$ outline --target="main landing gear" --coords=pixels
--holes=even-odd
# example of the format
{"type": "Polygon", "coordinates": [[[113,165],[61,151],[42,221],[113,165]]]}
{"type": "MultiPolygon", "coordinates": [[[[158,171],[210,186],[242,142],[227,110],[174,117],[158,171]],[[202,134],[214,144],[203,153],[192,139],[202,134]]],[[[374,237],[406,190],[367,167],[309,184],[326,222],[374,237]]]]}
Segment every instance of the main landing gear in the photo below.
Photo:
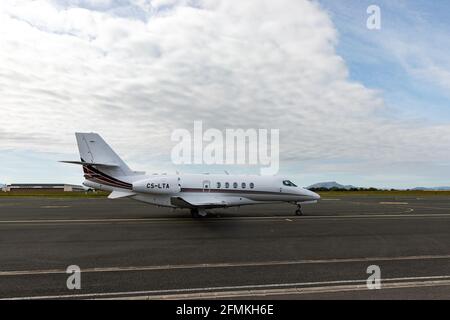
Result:
{"type": "Polygon", "coordinates": [[[303,211],[302,210],[301,204],[297,204],[297,211],[296,209],[295,213],[297,216],[301,216],[303,215],[303,211]]]}
{"type": "Polygon", "coordinates": [[[192,218],[201,218],[206,216],[207,214],[207,212],[203,209],[191,209],[191,212],[192,218]]]}

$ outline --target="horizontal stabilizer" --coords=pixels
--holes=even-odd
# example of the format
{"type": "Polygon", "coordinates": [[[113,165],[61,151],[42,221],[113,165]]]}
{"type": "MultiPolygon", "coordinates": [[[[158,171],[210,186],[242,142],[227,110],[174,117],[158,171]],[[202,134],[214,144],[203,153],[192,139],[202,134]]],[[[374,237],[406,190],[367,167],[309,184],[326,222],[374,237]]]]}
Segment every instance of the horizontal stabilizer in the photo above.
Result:
{"type": "Polygon", "coordinates": [[[115,167],[119,167],[119,165],[110,163],[93,163],[81,161],[60,161],[58,162],[65,163],[81,165],[91,165],[98,166],[115,167]]]}
{"type": "Polygon", "coordinates": [[[136,195],[137,194],[133,192],[123,191],[114,191],[107,197],[110,199],[115,199],[128,197],[136,195]]]}

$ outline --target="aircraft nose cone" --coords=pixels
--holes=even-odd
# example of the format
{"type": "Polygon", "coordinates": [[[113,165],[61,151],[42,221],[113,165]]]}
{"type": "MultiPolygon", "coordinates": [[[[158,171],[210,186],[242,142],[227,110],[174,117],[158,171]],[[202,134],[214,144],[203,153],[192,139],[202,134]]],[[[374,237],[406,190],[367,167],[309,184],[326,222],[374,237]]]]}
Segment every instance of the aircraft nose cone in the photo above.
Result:
{"type": "Polygon", "coordinates": [[[314,192],[310,191],[312,194],[313,199],[316,200],[320,200],[321,196],[320,198],[320,195],[314,192]]]}
{"type": "Polygon", "coordinates": [[[312,200],[319,200],[321,198],[320,195],[312,191],[305,189],[304,190],[304,194],[310,198],[312,200]]]}

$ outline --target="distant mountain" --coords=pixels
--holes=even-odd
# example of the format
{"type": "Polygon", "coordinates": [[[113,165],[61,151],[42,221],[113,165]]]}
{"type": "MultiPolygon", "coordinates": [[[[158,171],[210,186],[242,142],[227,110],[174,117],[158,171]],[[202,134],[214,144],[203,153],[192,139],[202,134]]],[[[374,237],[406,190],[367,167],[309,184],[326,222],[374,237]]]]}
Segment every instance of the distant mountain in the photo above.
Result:
{"type": "Polygon", "coordinates": [[[423,191],[450,191],[450,187],[448,186],[442,186],[438,187],[417,187],[410,190],[423,191]]]}
{"type": "MultiPolygon", "coordinates": [[[[311,185],[306,188],[309,189],[339,189],[344,190],[357,189],[362,189],[352,185],[343,185],[338,183],[334,181],[330,182],[322,182],[311,185]]],[[[450,191],[450,186],[440,186],[438,187],[417,187],[409,189],[407,190],[420,191],[450,191]]],[[[378,190],[375,188],[361,188],[363,189],[372,190],[378,190]]],[[[377,189],[380,190],[390,190],[388,189],[377,189]]]]}
{"type": "Polygon", "coordinates": [[[327,189],[334,189],[332,188],[338,189],[342,189],[349,190],[347,189],[357,188],[351,185],[343,185],[334,181],[332,182],[322,182],[311,185],[306,188],[309,189],[320,189],[318,188],[327,189]]]}

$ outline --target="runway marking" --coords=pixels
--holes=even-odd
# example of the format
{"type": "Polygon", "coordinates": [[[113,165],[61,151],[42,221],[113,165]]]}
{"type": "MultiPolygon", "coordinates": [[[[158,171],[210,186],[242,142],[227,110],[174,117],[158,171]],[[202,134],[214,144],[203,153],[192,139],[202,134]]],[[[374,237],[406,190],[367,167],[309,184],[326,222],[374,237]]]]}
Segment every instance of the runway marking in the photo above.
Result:
{"type": "Polygon", "coordinates": [[[379,202],[379,204],[384,205],[408,205],[408,202],[379,202]]]}
{"type": "MultiPolygon", "coordinates": [[[[149,300],[157,299],[158,300],[165,299],[163,300],[198,299],[214,299],[240,297],[256,297],[280,295],[298,295],[307,294],[330,293],[357,291],[369,291],[366,284],[352,284],[348,285],[327,286],[311,287],[299,287],[279,289],[261,289],[228,291],[210,292],[203,293],[203,292],[183,294],[159,295],[132,296],[117,298],[102,298],[105,299],[149,300]]],[[[382,289],[389,289],[412,288],[423,287],[446,286],[450,286],[450,280],[433,280],[429,281],[404,282],[383,284],[382,289]]]]}
{"type": "MultiPolygon", "coordinates": [[[[234,296],[234,297],[257,296],[275,294],[299,294],[312,293],[335,292],[369,290],[366,285],[367,278],[359,280],[345,280],[313,282],[270,284],[262,284],[235,286],[173,289],[120,292],[96,293],[57,295],[36,296],[3,298],[1,300],[21,300],[44,299],[90,298],[95,299],[106,299],[110,298],[123,299],[177,299],[216,298],[234,296]],[[225,290],[234,290],[232,291],[223,291],[225,290]]],[[[427,286],[445,286],[450,285],[450,275],[442,276],[409,277],[397,278],[388,278],[382,280],[382,289],[422,287],[427,286]]]]}
{"type": "MultiPolygon", "coordinates": [[[[298,295],[307,294],[330,293],[357,291],[369,291],[366,284],[350,284],[348,285],[330,285],[314,287],[300,287],[277,289],[256,289],[229,291],[207,292],[202,292],[178,294],[153,295],[135,296],[128,296],[117,298],[102,298],[105,299],[146,300],[169,300],[192,299],[214,299],[238,297],[255,297],[279,295],[298,295]]],[[[450,286],[450,280],[422,280],[424,281],[404,282],[397,282],[383,284],[381,289],[391,289],[410,288],[425,287],[446,286],[450,286]]],[[[371,291],[375,293],[377,290],[371,291]]]]}
{"type": "MultiPolygon", "coordinates": [[[[166,270],[187,269],[218,268],[248,267],[271,266],[303,265],[306,264],[321,264],[344,263],[361,262],[384,261],[400,261],[423,260],[450,259],[450,254],[448,255],[428,255],[410,256],[388,257],[375,257],[353,258],[321,259],[298,260],[276,261],[231,262],[213,263],[188,264],[170,265],[137,266],[115,267],[83,268],[81,269],[82,273],[115,272],[125,272],[148,271],[166,270]]],[[[66,274],[66,269],[48,269],[46,270],[29,270],[7,271],[0,271],[0,276],[40,275],[53,274],[66,274]]]]}
{"type": "Polygon", "coordinates": [[[415,206],[416,209],[424,209],[441,210],[445,210],[450,211],[450,207],[436,207],[432,206],[434,207],[426,206],[415,206]]]}
{"type": "Polygon", "coordinates": [[[186,223],[185,222],[197,224],[208,222],[214,222],[230,220],[249,221],[271,221],[269,222],[285,221],[282,219],[291,219],[296,221],[307,220],[328,220],[332,221],[350,219],[366,219],[411,218],[445,218],[450,217],[450,213],[430,214],[410,214],[415,210],[411,208],[398,214],[378,214],[368,213],[356,215],[319,216],[300,216],[302,217],[284,216],[256,217],[215,217],[198,220],[194,220],[191,218],[179,218],[175,217],[171,218],[127,218],[95,219],[47,219],[25,220],[0,220],[0,224],[38,224],[42,225],[47,224],[71,224],[84,223],[101,224],[124,223],[133,223],[140,222],[144,223],[157,222],[186,223]]]}

